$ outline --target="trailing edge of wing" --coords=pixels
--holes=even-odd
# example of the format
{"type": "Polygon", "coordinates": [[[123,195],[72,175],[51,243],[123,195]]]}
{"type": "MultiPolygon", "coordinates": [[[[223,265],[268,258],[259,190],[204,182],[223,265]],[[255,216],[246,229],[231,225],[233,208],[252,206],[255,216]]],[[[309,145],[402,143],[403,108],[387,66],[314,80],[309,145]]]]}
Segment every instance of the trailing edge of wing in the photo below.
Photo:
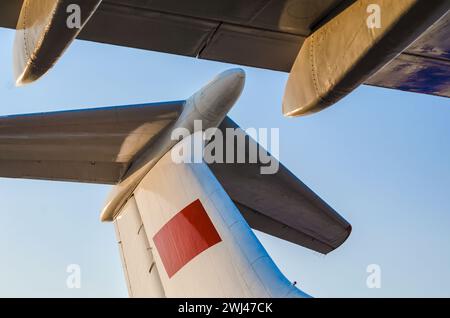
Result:
{"type": "Polygon", "coordinates": [[[450,97],[450,11],[445,16],[436,23],[412,45],[394,60],[389,63],[365,83],[370,85],[426,94],[435,95],[445,97],[450,97]]]}

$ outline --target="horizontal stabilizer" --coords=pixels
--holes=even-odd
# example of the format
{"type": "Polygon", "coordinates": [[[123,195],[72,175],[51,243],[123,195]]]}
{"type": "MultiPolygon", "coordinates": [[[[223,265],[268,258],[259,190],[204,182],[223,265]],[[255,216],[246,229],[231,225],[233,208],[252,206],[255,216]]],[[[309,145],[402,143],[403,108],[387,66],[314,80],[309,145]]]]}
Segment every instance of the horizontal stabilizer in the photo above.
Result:
{"type": "MultiPolygon", "coordinates": [[[[254,149],[255,141],[247,135],[244,149],[238,149],[246,154],[245,163],[219,163],[211,164],[210,168],[246,219],[252,228],[308,248],[321,253],[326,254],[337,248],[347,239],[351,232],[351,225],[344,219],[284,166],[279,162],[279,171],[274,174],[261,174],[261,167],[267,166],[259,161],[255,163],[249,163],[249,149],[254,149]]],[[[219,128],[223,131],[228,128],[240,128],[230,118],[226,118],[219,128]]],[[[236,155],[239,145],[236,141],[234,151],[236,155]]],[[[276,160],[273,156],[271,160],[276,160]]]]}
{"type": "MultiPolygon", "coordinates": [[[[166,128],[177,120],[186,101],[138,105],[0,117],[0,176],[4,177],[115,184],[121,181],[135,158],[166,128]]],[[[323,253],[328,253],[342,244],[350,234],[351,228],[346,221],[281,164],[278,172],[273,175],[260,175],[260,163],[254,164],[211,164],[211,169],[242,213],[252,228],[323,253]]],[[[239,127],[227,117],[220,127],[222,129],[239,127]]],[[[254,141],[247,138],[247,146],[254,141]]]]}
{"type": "Polygon", "coordinates": [[[80,110],[0,117],[0,176],[4,177],[37,179],[114,184],[118,183],[135,155],[161,131],[172,122],[177,119],[185,101],[174,102],[80,110]]]}

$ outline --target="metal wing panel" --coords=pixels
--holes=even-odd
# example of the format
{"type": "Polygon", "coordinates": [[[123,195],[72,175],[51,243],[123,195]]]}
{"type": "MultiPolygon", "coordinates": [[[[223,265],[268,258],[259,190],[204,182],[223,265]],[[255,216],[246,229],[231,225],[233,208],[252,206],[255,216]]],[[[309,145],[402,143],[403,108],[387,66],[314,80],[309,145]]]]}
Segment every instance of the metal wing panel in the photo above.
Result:
{"type": "Polygon", "coordinates": [[[102,184],[115,184],[119,180],[126,169],[127,165],[122,163],[100,162],[70,161],[54,160],[0,160],[0,177],[45,180],[63,181],[70,182],[80,182],[102,184]]]}
{"type": "Polygon", "coordinates": [[[17,24],[18,19],[22,6],[24,0],[2,0],[0,4],[0,27],[10,28],[15,29],[17,24]]]}
{"type": "Polygon", "coordinates": [[[263,0],[251,1],[229,0],[185,0],[153,1],[135,0],[131,1],[117,0],[104,1],[78,38],[92,41],[170,53],[224,62],[289,72],[305,36],[309,35],[314,25],[343,1],[339,0],[282,0],[263,0]]]}
{"type": "MultiPolygon", "coordinates": [[[[78,38],[91,41],[182,55],[288,72],[304,39],[320,21],[345,1],[341,0],[256,0],[252,1],[230,0],[152,0],[104,0],[82,31],[78,38]]],[[[0,3],[0,25],[12,28],[16,26],[22,1],[5,0],[0,3]]]]}
{"type": "Polygon", "coordinates": [[[178,117],[184,102],[176,101],[167,103],[149,104],[62,112],[0,117],[0,177],[7,177],[28,178],[113,184],[118,182],[134,156],[160,132],[178,117]]]}
{"type": "MultiPolygon", "coordinates": [[[[85,40],[183,55],[262,68],[289,72],[304,40],[320,23],[331,18],[354,1],[334,0],[258,0],[252,1],[230,0],[152,0],[105,0],[78,37],[85,40]]],[[[365,83],[365,84],[449,97],[450,73],[450,13],[413,44],[409,49],[392,61],[365,83]]],[[[3,0],[0,4],[0,27],[15,28],[23,0],[3,0]]]]}
{"type": "MultiPolygon", "coordinates": [[[[278,173],[271,175],[264,175],[260,173],[261,163],[250,164],[247,156],[246,163],[209,164],[210,168],[242,213],[251,227],[266,233],[325,254],[329,253],[341,245],[351,233],[351,225],[303,183],[285,167],[281,163],[278,173]]],[[[223,132],[227,128],[239,128],[231,119],[227,118],[220,127],[223,132]]],[[[244,151],[248,154],[249,145],[256,142],[247,137],[244,151]]]]}
{"type": "Polygon", "coordinates": [[[125,6],[131,9],[142,11],[151,11],[193,18],[200,20],[213,21],[228,24],[258,28],[274,31],[290,33],[305,36],[309,35],[314,26],[331,11],[345,1],[339,0],[254,0],[250,1],[234,0],[154,0],[150,1],[144,0],[104,0],[104,4],[108,5],[125,6]]]}
{"type": "Polygon", "coordinates": [[[233,25],[223,24],[216,32],[214,36],[199,55],[200,58],[209,60],[224,61],[230,63],[256,67],[260,67],[262,64],[266,68],[280,71],[289,72],[293,63],[304,40],[304,37],[296,35],[265,30],[241,27],[233,25]]]}
{"type": "Polygon", "coordinates": [[[450,97],[450,61],[447,61],[406,54],[402,54],[386,66],[369,80],[369,85],[395,89],[404,91],[435,95],[445,97],[450,97]]]}
{"type": "Polygon", "coordinates": [[[404,52],[388,64],[371,78],[366,84],[382,87],[391,88],[400,90],[446,97],[450,97],[450,11],[417,40],[404,52]]]}
{"type": "Polygon", "coordinates": [[[182,55],[196,57],[204,44],[217,27],[218,23],[216,22],[198,19],[135,7],[119,4],[104,2],[99,8],[90,21],[83,30],[79,37],[81,39],[104,43],[182,55]]]}
{"type": "Polygon", "coordinates": [[[443,60],[450,61],[450,12],[449,12],[440,20],[424,34],[407,49],[406,53],[413,54],[435,59],[439,59],[443,60]]]}
{"type": "MultiPolygon", "coordinates": [[[[153,1],[135,0],[131,1],[117,0],[105,0],[80,37],[89,40],[178,54],[237,64],[281,71],[289,72],[304,40],[317,24],[337,8],[344,8],[349,1],[329,0],[314,1],[310,0],[264,0],[250,1],[230,0],[226,1],[216,0],[157,0],[153,1]]],[[[417,41],[403,54],[394,60],[369,80],[366,84],[444,96],[450,96],[447,88],[450,82],[448,60],[450,54],[449,13],[447,16],[417,41]],[[421,57],[405,64],[412,54],[421,57]],[[430,88],[430,78],[435,86],[430,88]]]]}

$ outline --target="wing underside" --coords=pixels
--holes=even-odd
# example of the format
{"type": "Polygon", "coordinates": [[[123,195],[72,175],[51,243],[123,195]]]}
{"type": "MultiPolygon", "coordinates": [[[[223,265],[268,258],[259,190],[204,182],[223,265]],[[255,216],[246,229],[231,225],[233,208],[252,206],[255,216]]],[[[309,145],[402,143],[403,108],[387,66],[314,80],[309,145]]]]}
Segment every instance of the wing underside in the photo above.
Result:
{"type": "Polygon", "coordinates": [[[396,89],[400,90],[446,97],[450,97],[450,13],[448,13],[417,40],[405,51],[399,56],[388,64],[370,79],[366,84],[377,86],[396,89]]]}
{"type": "MultiPolygon", "coordinates": [[[[152,1],[140,0],[104,0],[78,37],[85,40],[162,52],[286,72],[290,71],[304,40],[324,21],[331,18],[355,1],[333,0],[259,0],[251,1],[229,0],[156,0],[152,1]]],[[[366,84],[421,93],[450,97],[450,14],[447,14],[410,47],[366,82],[366,84]]],[[[22,0],[4,0],[0,5],[0,26],[15,28],[22,4],[22,0]]]]}

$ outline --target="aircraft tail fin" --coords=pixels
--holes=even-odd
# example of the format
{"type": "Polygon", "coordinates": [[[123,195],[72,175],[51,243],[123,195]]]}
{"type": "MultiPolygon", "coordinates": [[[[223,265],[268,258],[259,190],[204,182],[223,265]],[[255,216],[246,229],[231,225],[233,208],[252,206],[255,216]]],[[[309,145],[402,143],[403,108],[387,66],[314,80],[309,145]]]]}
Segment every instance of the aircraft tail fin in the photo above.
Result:
{"type": "MultiPolygon", "coordinates": [[[[169,151],[151,170],[136,189],[115,220],[116,228],[130,295],[136,297],[261,297],[305,297],[309,296],[295,287],[280,271],[266,252],[233,202],[209,168],[205,163],[174,163],[169,151]]],[[[189,142],[189,138],[182,141],[175,147],[174,151],[185,142],[189,142]]]]}

